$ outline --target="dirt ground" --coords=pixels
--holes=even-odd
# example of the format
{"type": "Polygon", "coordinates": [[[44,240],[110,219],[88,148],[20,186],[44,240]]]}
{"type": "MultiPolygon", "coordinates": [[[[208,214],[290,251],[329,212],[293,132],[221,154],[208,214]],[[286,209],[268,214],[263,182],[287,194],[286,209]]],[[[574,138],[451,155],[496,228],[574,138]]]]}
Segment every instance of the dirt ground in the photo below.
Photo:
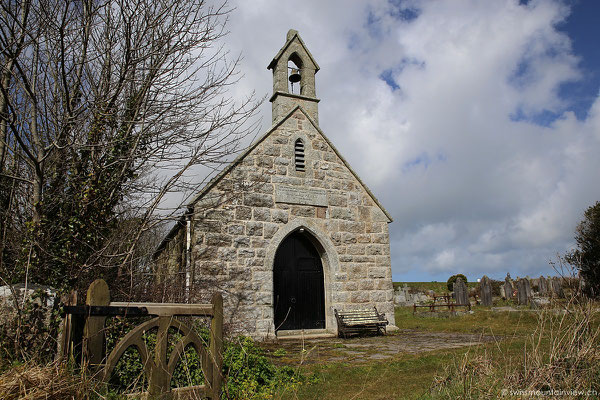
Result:
{"type": "Polygon", "coordinates": [[[282,365],[315,364],[325,364],[331,362],[348,362],[357,363],[375,360],[382,360],[390,358],[400,353],[416,353],[442,349],[449,349],[475,345],[497,340],[498,338],[473,334],[415,331],[417,330],[401,330],[385,336],[354,337],[346,339],[336,338],[301,340],[282,340],[261,345],[275,364],[282,365]]]}

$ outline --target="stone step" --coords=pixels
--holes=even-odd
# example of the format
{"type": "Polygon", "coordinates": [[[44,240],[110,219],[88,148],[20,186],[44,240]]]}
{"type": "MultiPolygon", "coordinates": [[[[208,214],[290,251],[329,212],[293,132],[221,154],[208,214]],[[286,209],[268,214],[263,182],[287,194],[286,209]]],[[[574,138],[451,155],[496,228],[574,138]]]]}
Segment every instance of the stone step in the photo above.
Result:
{"type": "Polygon", "coordinates": [[[334,338],[338,336],[334,333],[325,329],[308,329],[302,330],[281,330],[277,331],[276,335],[277,339],[284,340],[312,339],[323,338],[334,338]]]}

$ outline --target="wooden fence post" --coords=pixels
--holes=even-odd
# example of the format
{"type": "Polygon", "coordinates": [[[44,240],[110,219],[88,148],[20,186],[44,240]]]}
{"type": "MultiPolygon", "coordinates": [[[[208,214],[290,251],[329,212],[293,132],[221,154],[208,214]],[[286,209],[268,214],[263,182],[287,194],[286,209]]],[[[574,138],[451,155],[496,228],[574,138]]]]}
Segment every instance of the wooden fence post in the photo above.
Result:
{"type": "Polygon", "coordinates": [[[222,380],[223,341],[223,299],[221,293],[215,293],[212,298],[213,310],[213,317],[211,321],[210,334],[211,341],[210,344],[210,360],[212,364],[211,393],[211,399],[216,400],[220,398],[220,392],[222,380]]]}
{"type": "MultiPolygon", "coordinates": [[[[101,364],[103,359],[104,339],[104,328],[106,317],[102,316],[88,316],[86,320],[84,331],[83,357],[92,365],[96,365],[101,364]]],[[[110,294],[108,286],[105,281],[101,279],[96,279],[88,288],[86,300],[86,305],[91,306],[108,306],[110,303],[110,294]]]]}
{"type": "Polygon", "coordinates": [[[169,373],[167,366],[168,330],[173,317],[169,316],[161,316],[159,319],[159,323],[154,354],[154,366],[152,369],[149,384],[148,393],[151,398],[170,398],[170,384],[171,376],[169,373]]]}
{"type": "MultiPolygon", "coordinates": [[[[71,347],[73,324],[73,318],[71,314],[65,314],[62,321],[59,329],[56,360],[61,361],[68,358],[72,350],[71,347]]],[[[62,304],[68,306],[74,306],[77,302],[77,291],[72,290],[69,295],[65,295],[61,297],[62,304]]]]}

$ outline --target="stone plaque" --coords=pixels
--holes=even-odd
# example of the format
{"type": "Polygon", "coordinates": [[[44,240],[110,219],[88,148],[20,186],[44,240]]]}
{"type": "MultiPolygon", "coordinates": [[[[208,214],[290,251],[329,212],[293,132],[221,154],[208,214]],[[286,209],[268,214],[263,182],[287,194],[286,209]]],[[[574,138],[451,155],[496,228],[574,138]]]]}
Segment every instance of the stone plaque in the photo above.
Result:
{"type": "Polygon", "coordinates": [[[308,205],[321,206],[327,206],[327,194],[325,190],[310,188],[306,188],[290,186],[277,186],[275,200],[277,202],[284,203],[308,205]]]}

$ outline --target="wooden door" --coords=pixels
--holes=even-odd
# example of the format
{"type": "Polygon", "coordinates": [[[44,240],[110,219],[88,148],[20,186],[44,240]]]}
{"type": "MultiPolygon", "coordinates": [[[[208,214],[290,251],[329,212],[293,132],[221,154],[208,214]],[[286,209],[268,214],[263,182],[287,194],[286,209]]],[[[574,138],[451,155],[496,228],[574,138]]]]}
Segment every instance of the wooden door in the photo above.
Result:
{"type": "Polygon", "coordinates": [[[274,270],[274,290],[275,324],[276,330],[311,329],[325,329],[324,296],[324,284],[322,263],[317,250],[307,237],[308,233],[301,233],[297,231],[288,236],[281,244],[276,252],[274,270]]]}

